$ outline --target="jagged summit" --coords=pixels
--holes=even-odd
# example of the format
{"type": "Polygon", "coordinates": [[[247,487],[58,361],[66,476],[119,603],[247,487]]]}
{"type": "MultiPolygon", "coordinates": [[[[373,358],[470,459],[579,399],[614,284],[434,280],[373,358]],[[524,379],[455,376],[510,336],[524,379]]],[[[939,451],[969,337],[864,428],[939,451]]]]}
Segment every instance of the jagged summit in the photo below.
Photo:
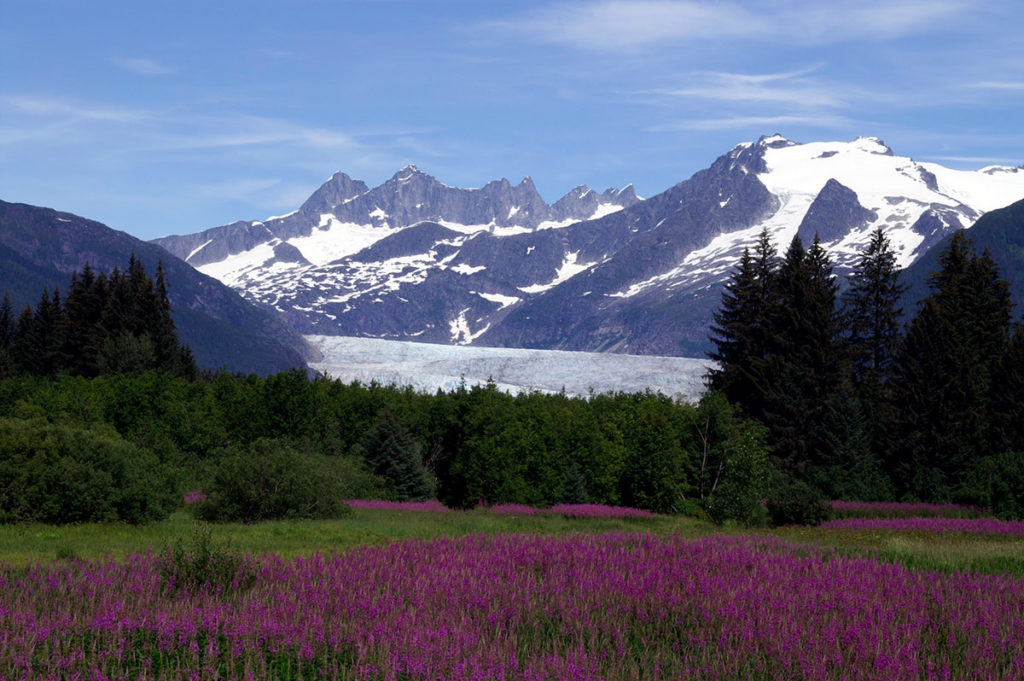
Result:
{"type": "Polygon", "coordinates": [[[527,176],[517,186],[502,178],[475,189],[452,188],[409,165],[378,187],[369,188],[339,172],[295,213],[263,223],[244,222],[160,242],[259,304],[278,310],[302,332],[451,343],[660,354],[701,354],[712,312],[720,300],[720,289],[740,254],[766,229],[780,250],[794,237],[821,238],[842,277],[877,226],[888,233],[901,267],[917,261],[955,228],[971,226],[982,214],[1024,198],[1024,170],[1011,168],[959,171],[897,155],[879,138],[799,143],[777,133],[739,144],[691,177],[646,200],[639,200],[632,185],[599,192],[582,183],[548,205],[527,176]]]}
{"type": "Polygon", "coordinates": [[[798,144],[786,138],[778,133],[776,133],[771,135],[761,136],[755,144],[759,147],[772,148],[782,148],[790,146],[794,146],[798,144]]]}

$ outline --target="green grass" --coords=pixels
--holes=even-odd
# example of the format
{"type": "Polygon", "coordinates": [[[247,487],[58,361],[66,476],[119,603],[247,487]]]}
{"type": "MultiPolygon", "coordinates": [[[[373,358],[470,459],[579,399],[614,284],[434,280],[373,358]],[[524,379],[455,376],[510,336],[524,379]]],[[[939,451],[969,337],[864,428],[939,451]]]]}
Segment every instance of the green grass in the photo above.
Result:
{"type": "Polygon", "coordinates": [[[949,572],[962,571],[995,574],[1007,573],[1024,577],[1024,538],[1017,537],[955,533],[935,533],[920,531],[860,530],[829,528],[788,527],[771,530],[772,534],[786,540],[833,548],[847,555],[861,555],[901,563],[912,568],[949,572]]]}
{"type": "MultiPolygon", "coordinates": [[[[860,555],[899,562],[912,568],[1024,576],[1024,538],[878,530],[794,527],[762,530],[717,527],[704,521],[680,517],[662,517],[651,519],[620,519],[570,518],[554,515],[516,516],[477,511],[442,513],[356,509],[343,519],[315,521],[277,521],[252,524],[209,524],[214,543],[254,555],[268,552],[290,557],[407,539],[502,533],[548,534],[626,532],[678,533],[687,536],[721,533],[762,532],[790,541],[835,549],[846,555],[860,555]]],[[[189,541],[198,523],[183,510],[163,522],[142,526],[115,524],[90,524],[55,526],[34,524],[0,525],[0,562],[16,566],[74,556],[85,559],[120,559],[129,554],[163,550],[178,540],[189,541]]]]}
{"type": "MultiPolygon", "coordinates": [[[[405,539],[503,533],[556,534],[625,531],[681,532],[697,534],[713,531],[713,526],[694,519],[665,517],[650,519],[578,519],[546,514],[533,516],[498,515],[483,511],[437,513],[387,510],[353,509],[350,516],[334,520],[272,521],[253,524],[210,524],[213,542],[229,545],[232,549],[256,555],[271,552],[286,557],[345,550],[357,546],[405,539]]],[[[188,512],[179,511],[163,522],[140,526],[117,524],[88,524],[57,526],[36,524],[0,525],[0,563],[19,565],[72,556],[85,559],[119,558],[149,550],[159,551],[180,539],[187,542],[193,534],[197,523],[188,512]]]]}

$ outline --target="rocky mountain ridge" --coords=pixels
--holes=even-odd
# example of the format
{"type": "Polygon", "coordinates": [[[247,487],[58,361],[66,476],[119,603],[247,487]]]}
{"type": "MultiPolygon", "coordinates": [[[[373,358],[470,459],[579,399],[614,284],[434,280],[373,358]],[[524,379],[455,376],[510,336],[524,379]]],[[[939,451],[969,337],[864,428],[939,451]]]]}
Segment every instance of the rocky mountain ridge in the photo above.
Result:
{"type": "Polygon", "coordinates": [[[639,201],[630,187],[599,194],[581,186],[550,206],[541,200],[528,177],[515,187],[503,179],[474,190],[451,188],[409,166],[373,190],[339,172],[293,214],[261,222],[233,224],[195,234],[156,240],[195,266],[235,288],[249,300],[282,313],[292,326],[304,333],[497,346],[699,356],[707,347],[707,330],[723,284],[742,251],[766,228],[781,251],[797,233],[807,241],[819,236],[843,274],[851,266],[875,227],[885,228],[905,268],[955,229],[972,225],[982,214],[1024,198],[1024,169],[1004,167],[959,171],[898,156],[877,138],[799,144],[775,135],[735,146],[706,169],[649,199],[639,201]]]}

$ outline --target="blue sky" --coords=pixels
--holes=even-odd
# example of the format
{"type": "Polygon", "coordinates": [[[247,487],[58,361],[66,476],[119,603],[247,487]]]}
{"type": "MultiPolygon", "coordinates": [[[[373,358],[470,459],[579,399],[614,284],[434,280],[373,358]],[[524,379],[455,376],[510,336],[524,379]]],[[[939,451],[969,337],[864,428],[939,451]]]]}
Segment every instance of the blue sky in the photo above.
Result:
{"type": "Polygon", "coordinates": [[[879,136],[898,154],[961,168],[1024,164],[1024,14],[1017,3],[970,0],[803,0],[708,2],[691,0],[405,1],[139,2],[0,0],[0,198],[72,211],[143,238],[190,232],[240,219],[259,219],[293,210],[332,173],[340,170],[375,186],[409,162],[450,185],[474,187],[503,176],[514,182],[529,174],[549,203],[580,183],[601,190],[633,183],[640,195],[651,196],[703,169],[735,144],[776,132],[800,142],[879,136]]]}

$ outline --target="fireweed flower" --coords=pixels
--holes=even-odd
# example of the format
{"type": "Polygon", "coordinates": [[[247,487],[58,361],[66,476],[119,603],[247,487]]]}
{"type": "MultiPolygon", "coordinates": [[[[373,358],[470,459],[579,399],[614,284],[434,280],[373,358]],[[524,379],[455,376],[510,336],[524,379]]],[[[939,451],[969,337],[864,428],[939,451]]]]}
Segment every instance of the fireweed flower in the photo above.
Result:
{"type": "Polygon", "coordinates": [[[845,518],[902,518],[917,517],[976,518],[989,515],[985,509],[975,506],[952,504],[910,503],[886,502],[862,502],[840,501],[831,501],[833,516],[840,519],[845,518]]]}
{"type": "Polygon", "coordinates": [[[0,678],[219,679],[450,679],[454,680],[775,679],[906,681],[971,678],[989,681],[1019,679],[1024,658],[1024,580],[1005,576],[927,572],[867,558],[852,558],[767,537],[711,536],[693,540],[645,534],[547,536],[475,536],[395,543],[289,560],[271,555],[259,557],[256,585],[245,591],[173,592],[161,589],[157,555],[134,556],[123,562],[62,561],[19,569],[0,566],[0,678]]]}
{"type": "Polygon", "coordinates": [[[952,532],[969,534],[998,535],[1024,537],[1024,521],[1005,521],[989,518],[905,517],[907,518],[850,518],[831,521],[823,523],[823,527],[854,529],[882,529],[903,531],[952,532]]]}

